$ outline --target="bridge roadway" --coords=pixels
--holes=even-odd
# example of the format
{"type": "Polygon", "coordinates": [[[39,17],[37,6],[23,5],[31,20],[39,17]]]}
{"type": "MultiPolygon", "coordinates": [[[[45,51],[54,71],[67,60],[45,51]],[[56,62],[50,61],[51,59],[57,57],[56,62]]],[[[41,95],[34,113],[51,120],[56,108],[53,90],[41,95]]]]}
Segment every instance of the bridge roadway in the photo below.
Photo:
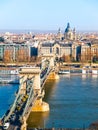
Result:
{"type": "MultiPolygon", "coordinates": [[[[38,97],[43,95],[44,89],[44,87],[43,87],[47,78],[47,77],[52,69],[51,70],[49,65],[47,66],[43,69],[42,67],[40,76],[41,86],[41,93],[40,95],[36,94],[33,93],[33,86],[34,76],[29,79],[28,79],[24,81],[22,81],[22,83],[20,84],[18,92],[13,104],[10,108],[5,114],[2,119],[3,124],[7,122],[11,123],[10,124],[9,128],[7,129],[10,130],[16,130],[19,126],[19,130],[20,129],[22,121],[22,117],[25,117],[26,119],[27,120],[29,116],[31,111],[34,104],[34,103],[38,97]],[[21,84],[25,83],[25,82],[27,83],[26,90],[26,94],[24,95],[20,94],[21,86],[21,84]]],[[[22,79],[24,78],[22,77],[21,77],[22,79]]]]}

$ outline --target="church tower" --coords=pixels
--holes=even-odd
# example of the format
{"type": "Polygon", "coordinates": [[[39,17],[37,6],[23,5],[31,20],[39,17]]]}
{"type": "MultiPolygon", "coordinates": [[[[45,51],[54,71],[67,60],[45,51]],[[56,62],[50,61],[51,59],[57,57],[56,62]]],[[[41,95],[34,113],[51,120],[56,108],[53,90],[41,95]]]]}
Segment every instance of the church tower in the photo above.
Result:
{"type": "Polygon", "coordinates": [[[67,23],[67,26],[64,33],[64,39],[69,40],[73,40],[73,33],[70,27],[70,23],[67,23]]]}
{"type": "Polygon", "coordinates": [[[62,38],[61,29],[59,27],[57,35],[57,39],[61,40],[62,38]]]}
{"type": "Polygon", "coordinates": [[[73,40],[76,40],[76,29],[74,27],[73,32],[73,40]]]}

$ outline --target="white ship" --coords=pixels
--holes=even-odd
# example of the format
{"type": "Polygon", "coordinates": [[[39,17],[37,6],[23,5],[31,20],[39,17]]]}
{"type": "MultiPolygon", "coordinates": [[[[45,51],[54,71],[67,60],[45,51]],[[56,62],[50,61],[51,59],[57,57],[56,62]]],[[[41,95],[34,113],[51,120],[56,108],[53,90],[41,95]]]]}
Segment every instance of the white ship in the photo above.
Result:
{"type": "Polygon", "coordinates": [[[19,73],[18,69],[3,69],[1,70],[0,71],[0,75],[4,75],[2,74],[7,75],[18,75],[19,73]]]}
{"type": "Polygon", "coordinates": [[[61,70],[57,73],[60,74],[70,74],[70,71],[68,70],[61,70]]]}
{"type": "Polygon", "coordinates": [[[0,76],[0,83],[3,84],[18,84],[19,82],[19,76],[11,75],[4,75],[0,76]]]}

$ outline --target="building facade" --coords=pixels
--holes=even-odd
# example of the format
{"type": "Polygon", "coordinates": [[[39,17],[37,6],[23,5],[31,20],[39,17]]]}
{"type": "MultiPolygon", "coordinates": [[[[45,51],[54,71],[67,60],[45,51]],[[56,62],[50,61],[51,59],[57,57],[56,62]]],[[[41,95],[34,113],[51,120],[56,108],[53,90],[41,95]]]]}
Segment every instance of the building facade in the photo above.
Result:
{"type": "Polygon", "coordinates": [[[88,43],[81,45],[81,61],[84,62],[94,62],[98,61],[98,44],[95,44],[88,43]]]}
{"type": "Polygon", "coordinates": [[[72,58],[70,59],[74,59],[76,62],[77,58],[77,56],[80,50],[79,51],[78,47],[81,47],[77,45],[72,43],[72,42],[67,43],[59,41],[54,41],[52,42],[46,42],[40,43],[38,49],[38,53],[39,55],[48,54],[54,54],[55,59],[56,58],[60,58],[63,57],[64,59],[64,56],[66,60],[72,58]]]}
{"type": "Polygon", "coordinates": [[[9,62],[17,62],[15,61],[19,62],[20,60],[20,62],[24,61],[28,61],[30,56],[30,46],[29,46],[25,44],[0,44],[0,61],[9,62]]]}

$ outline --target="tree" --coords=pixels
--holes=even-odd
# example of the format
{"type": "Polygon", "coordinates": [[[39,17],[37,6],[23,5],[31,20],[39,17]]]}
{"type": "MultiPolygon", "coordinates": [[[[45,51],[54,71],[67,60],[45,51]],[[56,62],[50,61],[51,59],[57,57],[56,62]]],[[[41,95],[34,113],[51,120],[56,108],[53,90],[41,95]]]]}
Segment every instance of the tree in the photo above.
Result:
{"type": "Polygon", "coordinates": [[[17,49],[16,56],[16,61],[19,62],[28,62],[30,59],[28,52],[28,50],[26,49],[19,49],[18,51],[17,49]]]}
{"type": "Polygon", "coordinates": [[[9,50],[5,50],[4,53],[4,62],[11,62],[11,51],[9,50]]]}

